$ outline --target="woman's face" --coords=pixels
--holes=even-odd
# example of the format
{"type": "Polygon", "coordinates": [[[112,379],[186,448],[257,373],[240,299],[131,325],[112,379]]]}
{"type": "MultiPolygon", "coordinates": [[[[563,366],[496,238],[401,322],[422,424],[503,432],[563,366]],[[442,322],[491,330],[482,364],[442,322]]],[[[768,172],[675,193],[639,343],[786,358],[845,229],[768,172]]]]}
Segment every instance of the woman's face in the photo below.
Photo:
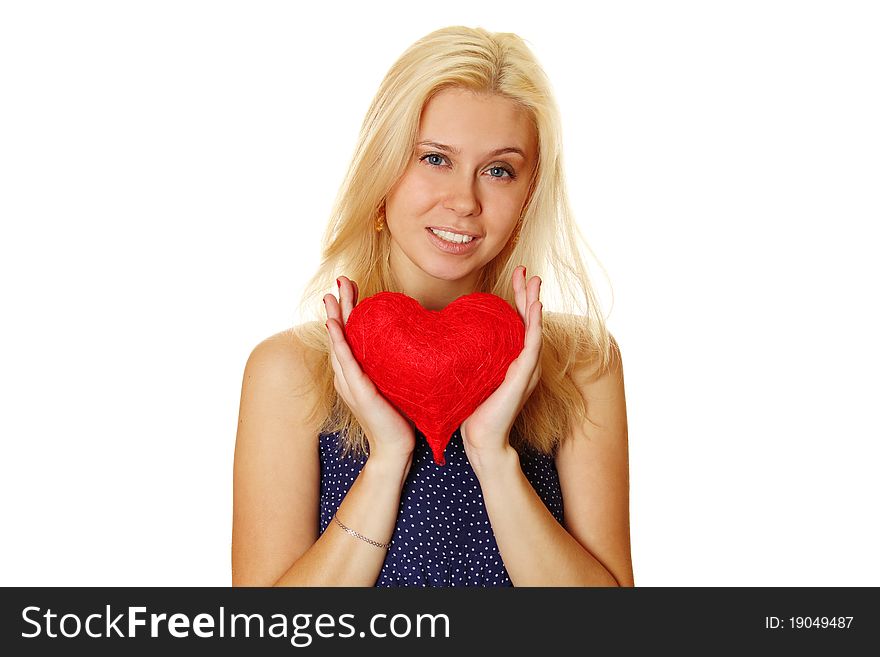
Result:
{"type": "Polygon", "coordinates": [[[476,282],[481,269],[497,255],[508,242],[524,208],[531,178],[537,159],[537,136],[528,115],[513,102],[499,95],[477,95],[467,90],[455,88],[442,90],[423,107],[415,149],[404,173],[386,197],[386,220],[391,240],[391,263],[397,275],[414,289],[424,291],[429,287],[457,281],[457,293],[467,293],[466,287],[476,282]],[[432,232],[431,227],[476,236],[470,244],[451,244],[432,232]]]}

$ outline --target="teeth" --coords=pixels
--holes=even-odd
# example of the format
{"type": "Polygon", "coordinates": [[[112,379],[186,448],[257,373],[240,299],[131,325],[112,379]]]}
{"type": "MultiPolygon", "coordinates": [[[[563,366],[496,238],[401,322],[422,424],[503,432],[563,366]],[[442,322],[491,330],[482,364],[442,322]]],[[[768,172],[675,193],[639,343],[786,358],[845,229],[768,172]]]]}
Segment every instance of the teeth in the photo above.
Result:
{"type": "Polygon", "coordinates": [[[438,230],[431,228],[430,230],[436,235],[447,241],[458,243],[467,243],[476,238],[470,236],[460,235],[452,233],[446,231],[438,230]]]}

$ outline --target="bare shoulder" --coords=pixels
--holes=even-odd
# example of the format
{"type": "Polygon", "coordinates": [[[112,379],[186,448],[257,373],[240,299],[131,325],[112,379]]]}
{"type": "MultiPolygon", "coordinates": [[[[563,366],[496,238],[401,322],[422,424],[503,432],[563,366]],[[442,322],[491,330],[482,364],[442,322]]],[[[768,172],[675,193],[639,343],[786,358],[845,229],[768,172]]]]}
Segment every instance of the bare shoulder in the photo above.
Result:
{"type": "MultiPolygon", "coordinates": [[[[610,332],[608,336],[610,341],[607,361],[602,356],[601,351],[596,345],[582,346],[576,355],[568,374],[586,403],[588,416],[586,420],[591,424],[596,421],[623,426],[623,440],[626,441],[626,405],[621,348],[616,338],[610,332]]],[[[566,315],[566,321],[583,319],[572,315],[566,315]]]]}
{"type": "MultiPolygon", "coordinates": [[[[609,379],[622,374],[622,363],[619,344],[614,336],[609,333],[610,345],[609,362],[603,365],[599,347],[594,344],[588,346],[581,344],[578,351],[574,356],[574,360],[568,372],[580,389],[596,382],[601,378],[606,386],[609,379]]],[[[545,316],[545,323],[552,323],[554,330],[572,339],[575,328],[582,330],[587,319],[581,315],[559,312],[547,312],[545,316]]]]}
{"type": "Polygon", "coordinates": [[[307,420],[317,401],[318,390],[315,384],[315,373],[320,365],[320,356],[305,344],[291,328],[263,339],[253,348],[247,360],[243,375],[237,443],[260,443],[265,450],[271,441],[281,442],[286,447],[317,447],[318,422],[313,420],[310,425],[307,420]]]}
{"type": "Polygon", "coordinates": [[[303,383],[301,379],[305,376],[304,367],[311,368],[320,361],[321,356],[308,347],[297,335],[294,330],[290,328],[268,337],[257,344],[251,352],[246,365],[246,374],[256,375],[270,382],[280,385],[291,385],[303,383]]]}
{"type": "Polygon", "coordinates": [[[597,392],[601,394],[613,392],[622,387],[623,369],[621,352],[619,344],[613,335],[609,335],[610,339],[610,352],[608,362],[604,365],[596,350],[584,351],[578,354],[577,364],[572,370],[572,378],[581,391],[587,394],[597,392]]]}
{"type": "Polygon", "coordinates": [[[317,539],[320,466],[318,451],[318,422],[307,422],[318,392],[314,384],[314,369],[318,356],[305,346],[291,329],[265,338],[253,348],[245,365],[234,456],[232,570],[233,585],[272,586],[317,539]]]}
{"type": "Polygon", "coordinates": [[[570,375],[585,402],[587,417],[573,419],[568,433],[562,441],[555,460],[566,510],[564,525],[571,535],[602,564],[621,586],[634,586],[629,520],[629,468],[628,427],[621,351],[617,341],[612,335],[610,360],[605,366],[595,352],[578,354],[578,360],[570,375]]]}

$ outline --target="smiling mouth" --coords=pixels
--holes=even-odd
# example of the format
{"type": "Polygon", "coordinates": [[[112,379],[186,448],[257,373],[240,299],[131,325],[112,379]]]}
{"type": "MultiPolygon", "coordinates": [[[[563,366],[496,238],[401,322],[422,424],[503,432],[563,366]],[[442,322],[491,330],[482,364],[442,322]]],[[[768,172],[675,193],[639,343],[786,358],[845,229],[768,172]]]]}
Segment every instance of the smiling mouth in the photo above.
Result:
{"type": "Polygon", "coordinates": [[[428,226],[427,228],[434,231],[440,231],[450,233],[454,235],[461,235],[475,238],[479,238],[480,235],[466,231],[455,229],[449,227],[443,226],[428,226]]]}
{"type": "Polygon", "coordinates": [[[425,228],[429,240],[437,250],[453,256],[465,256],[473,253],[479,248],[478,245],[482,238],[475,238],[465,242],[452,241],[435,234],[430,228],[425,228]]]}
{"type": "Polygon", "coordinates": [[[425,228],[432,234],[438,238],[443,240],[451,244],[468,244],[479,239],[479,237],[474,235],[432,227],[425,228]]]}

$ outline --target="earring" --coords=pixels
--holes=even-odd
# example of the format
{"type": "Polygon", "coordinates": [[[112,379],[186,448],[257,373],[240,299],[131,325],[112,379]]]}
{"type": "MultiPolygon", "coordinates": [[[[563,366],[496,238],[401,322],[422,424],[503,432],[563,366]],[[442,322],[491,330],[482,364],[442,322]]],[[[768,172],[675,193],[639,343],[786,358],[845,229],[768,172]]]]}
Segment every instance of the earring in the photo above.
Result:
{"type": "Polygon", "coordinates": [[[383,231],[385,224],[385,203],[384,199],[381,205],[377,211],[378,215],[375,222],[375,230],[377,233],[383,231]]]}

